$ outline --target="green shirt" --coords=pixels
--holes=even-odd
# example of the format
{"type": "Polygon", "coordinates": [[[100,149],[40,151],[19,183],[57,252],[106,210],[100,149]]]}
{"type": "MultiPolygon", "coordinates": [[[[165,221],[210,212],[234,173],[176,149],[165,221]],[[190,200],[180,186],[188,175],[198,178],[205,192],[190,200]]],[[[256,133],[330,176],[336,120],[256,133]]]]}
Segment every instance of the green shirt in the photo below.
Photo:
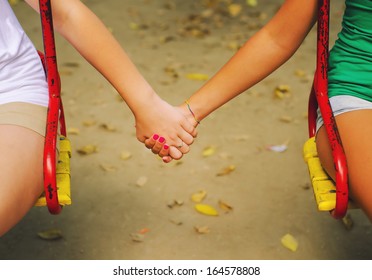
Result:
{"type": "Polygon", "coordinates": [[[346,0],[346,9],[343,18],[342,29],[330,53],[328,77],[329,81],[329,96],[344,95],[349,95],[361,98],[372,102],[372,0],[346,0]]]}

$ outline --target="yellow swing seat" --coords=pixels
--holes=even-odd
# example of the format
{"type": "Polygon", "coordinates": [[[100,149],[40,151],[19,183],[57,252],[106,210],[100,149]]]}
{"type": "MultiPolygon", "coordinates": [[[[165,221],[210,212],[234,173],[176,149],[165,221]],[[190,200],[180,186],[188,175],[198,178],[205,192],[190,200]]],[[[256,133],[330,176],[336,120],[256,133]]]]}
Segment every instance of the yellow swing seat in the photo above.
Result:
{"type": "MultiPolygon", "coordinates": [[[[71,205],[71,195],[70,184],[71,178],[70,169],[71,147],[70,141],[67,137],[61,136],[59,143],[59,151],[58,162],[56,166],[56,170],[57,192],[60,206],[71,205]]],[[[44,191],[35,204],[35,206],[47,206],[46,198],[45,197],[45,192],[44,191]]]]}

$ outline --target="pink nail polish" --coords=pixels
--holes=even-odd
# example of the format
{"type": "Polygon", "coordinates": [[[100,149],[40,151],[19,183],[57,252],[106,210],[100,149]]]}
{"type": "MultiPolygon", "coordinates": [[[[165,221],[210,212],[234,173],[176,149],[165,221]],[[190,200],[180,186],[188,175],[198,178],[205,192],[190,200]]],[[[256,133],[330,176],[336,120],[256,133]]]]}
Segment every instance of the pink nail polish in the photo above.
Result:
{"type": "Polygon", "coordinates": [[[164,143],[165,139],[164,137],[160,137],[159,140],[160,143],[164,143]]]}
{"type": "Polygon", "coordinates": [[[169,149],[169,147],[166,143],[163,147],[165,150],[169,149]]]}
{"type": "Polygon", "coordinates": [[[152,140],[156,140],[160,137],[158,136],[160,135],[154,134],[152,138],[154,139],[152,140]]]}

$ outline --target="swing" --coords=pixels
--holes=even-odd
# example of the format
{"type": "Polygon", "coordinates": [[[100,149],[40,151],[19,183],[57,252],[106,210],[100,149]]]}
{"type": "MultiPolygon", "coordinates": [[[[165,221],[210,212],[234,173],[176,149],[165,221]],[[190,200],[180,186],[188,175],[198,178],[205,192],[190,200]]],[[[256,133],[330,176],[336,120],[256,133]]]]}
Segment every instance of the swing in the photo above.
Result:
{"type": "Polygon", "coordinates": [[[327,74],[329,49],[329,20],[330,0],[319,0],[317,30],[317,62],[313,85],[310,93],[308,107],[308,119],[309,139],[304,143],[303,153],[304,159],[307,164],[317,206],[319,211],[329,211],[334,218],[339,219],[343,218],[346,214],[349,207],[348,184],[348,172],[345,155],[337,127],[333,113],[328,98],[328,78],[327,74]],[[336,174],[336,179],[334,182],[323,169],[319,160],[315,140],[317,110],[318,106],[319,107],[324,123],[329,141],[332,149],[332,153],[336,174]]]}
{"type": "Polygon", "coordinates": [[[39,52],[39,55],[43,64],[48,85],[49,95],[49,100],[47,117],[43,164],[44,174],[44,191],[35,204],[35,206],[47,206],[50,214],[58,214],[62,211],[62,206],[71,204],[70,182],[70,166],[71,148],[70,143],[67,137],[66,127],[63,106],[60,94],[61,88],[57,65],[52,17],[51,4],[50,0],[39,0],[40,11],[44,48],[45,55],[39,52]],[[59,142],[59,150],[57,153],[57,144],[59,142]],[[60,137],[58,142],[57,137],[60,137]]]}

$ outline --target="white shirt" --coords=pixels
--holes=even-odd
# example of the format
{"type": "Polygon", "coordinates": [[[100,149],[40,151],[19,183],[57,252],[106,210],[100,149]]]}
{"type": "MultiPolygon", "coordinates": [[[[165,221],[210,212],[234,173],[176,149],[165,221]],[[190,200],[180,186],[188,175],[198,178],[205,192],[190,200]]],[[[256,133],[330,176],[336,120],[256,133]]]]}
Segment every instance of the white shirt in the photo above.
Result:
{"type": "Polygon", "coordinates": [[[42,64],[35,48],[18,21],[10,5],[7,0],[0,0],[0,105],[12,102],[25,102],[44,106],[48,106],[48,89],[42,64]]]}

